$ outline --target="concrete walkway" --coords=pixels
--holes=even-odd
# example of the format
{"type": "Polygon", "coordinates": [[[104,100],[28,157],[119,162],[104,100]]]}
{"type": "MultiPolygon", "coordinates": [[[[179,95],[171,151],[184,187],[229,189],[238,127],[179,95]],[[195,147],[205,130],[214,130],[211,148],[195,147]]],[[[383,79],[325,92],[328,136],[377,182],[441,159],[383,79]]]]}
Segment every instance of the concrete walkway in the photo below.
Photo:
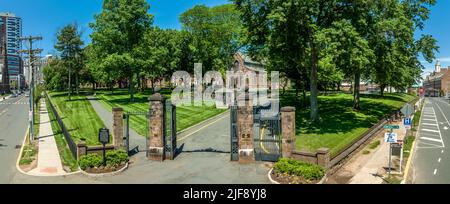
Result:
{"type": "Polygon", "coordinates": [[[40,116],[39,139],[38,164],[36,168],[29,172],[29,174],[37,176],[55,176],[67,174],[63,169],[59,153],[53,133],[48,113],[46,107],[45,100],[42,100],[40,106],[40,116]]]}
{"type": "MultiPolygon", "coordinates": [[[[351,184],[383,184],[384,182],[383,176],[389,168],[389,154],[390,144],[382,141],[379,148],[375,151],[369,160],[361,168],[349,182],[351,184]]],[[[406,131],[405,127],[402,122],[397,122],[401,129],[393,131],[398,134],[398,139],[404,139],[406,131]]],[[[397,173],[394,166],[397,157],[392,156],[392,165],[393,173],[397,173]]]]}

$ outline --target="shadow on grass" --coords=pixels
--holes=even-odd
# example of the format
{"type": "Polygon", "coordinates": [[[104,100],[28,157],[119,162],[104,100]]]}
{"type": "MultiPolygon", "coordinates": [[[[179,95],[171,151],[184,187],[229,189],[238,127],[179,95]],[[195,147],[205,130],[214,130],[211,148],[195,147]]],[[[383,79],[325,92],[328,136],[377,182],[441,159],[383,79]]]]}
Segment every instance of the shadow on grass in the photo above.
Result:
{"type": "MultiPolygon", "coordinates": [[[[389,115],[396,110],[395,106],[385,104],[371,99],[382,99],[378,96],[368,95],[363,95],[361,98],[361,104],[362,110],[356,111],[353,108],[353,100],[351,95],[345,95],[341,94],[322,96],[319,97],[319,114],[321,118],[320,122],[313,123],[309,120],[310,116],[310,110],[306,108],[301,107],[302,103],[297,100],[294,94],[287,94],[281,97],[281,102],[282,106],[292,106],[296,107],[296,134],[309,134],[346,133],[358,128],[370,128],[381,119],[389,115]]],[[[385,96],[384,99],[389,99],[397,101],[405,101],[399,96],[385,96]]]]}

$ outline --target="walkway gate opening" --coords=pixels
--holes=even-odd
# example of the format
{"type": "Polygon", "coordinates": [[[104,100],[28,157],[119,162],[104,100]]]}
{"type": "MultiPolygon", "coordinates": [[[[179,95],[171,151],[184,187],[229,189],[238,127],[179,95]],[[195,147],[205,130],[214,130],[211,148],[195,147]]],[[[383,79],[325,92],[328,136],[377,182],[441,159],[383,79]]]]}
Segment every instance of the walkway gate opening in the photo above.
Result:
{"type": "Polygon", "coordinates": [[[150,119],[150,113],[148,112],[126,112],[124,115],[125,124],[124,126],[125,132],[125,136],[124,145],[129,155],[130,156],[134,155],[140,152],[144,152],[148,153],[148,138],[150,119]],[[132,146],[130,142],[130,119],[138,120],[142,120],[143,117],[145,121],[145,131],[144,140],[146,141],[140,143],[136,143],[132,146]]]}
{"type": "MultiPolygon", "coordinates": [[[[151,112],[128,112],[124,114],[125,126],[124,125],[125,136],[124,145],[128,152],[129,156],[136,154],[140,152],[146,152],[147,158],[149,154],[149,146],[150,120],[151,112]],[[137,142],[139,141],[130,142],[130,120],[137,120],[142,124],[143,118],[145,121],[145,135],[143,135],[145,141],[137,142]],[[132,146],[133,142],[135,144],[132,146]]],[[[170,101],[166,101],[164,107],[164,122],[163,127],[164,137],[164,146],[165,158],[172,160],[176,157],[177,145],[176,116],[176,106],[171,103],[170,101]]]]}

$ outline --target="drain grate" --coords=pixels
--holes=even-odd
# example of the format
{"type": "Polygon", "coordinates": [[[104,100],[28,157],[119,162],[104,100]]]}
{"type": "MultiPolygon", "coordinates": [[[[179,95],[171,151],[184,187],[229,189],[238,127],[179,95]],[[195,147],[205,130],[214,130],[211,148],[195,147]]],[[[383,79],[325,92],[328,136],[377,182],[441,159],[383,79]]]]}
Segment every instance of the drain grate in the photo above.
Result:
{"type": "Polygon", "coordinates": [[[19,149],[23,146],[21,145],[17,145],[16,144],[15,149],[19,149]]]}

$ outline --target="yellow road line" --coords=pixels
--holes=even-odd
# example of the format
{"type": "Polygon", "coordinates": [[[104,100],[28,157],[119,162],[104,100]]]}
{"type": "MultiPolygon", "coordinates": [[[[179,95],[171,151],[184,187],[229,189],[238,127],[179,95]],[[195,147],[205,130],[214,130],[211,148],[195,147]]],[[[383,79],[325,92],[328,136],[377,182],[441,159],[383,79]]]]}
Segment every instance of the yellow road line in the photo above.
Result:
{"type": "Polygon", "coordinates": [[[269,150],[268,152],[263,144],[263,143],[262,139],[263,141],[264,132],[265,128],[263,126],[260,136],[260,145],[263,150],[265,153],[269,153],[269,150]]]}
{"type": "Polygon", "coordinates": [[[226,115],[216,120],[209,123],[193,132],[179,139],[177,139],[177,141],[181,141],[186,139],[187,138],[200,131],[201,130],[205,129],[205,128],[210,126],[222,119],[228,117],[228,115],[226,115]]]}

